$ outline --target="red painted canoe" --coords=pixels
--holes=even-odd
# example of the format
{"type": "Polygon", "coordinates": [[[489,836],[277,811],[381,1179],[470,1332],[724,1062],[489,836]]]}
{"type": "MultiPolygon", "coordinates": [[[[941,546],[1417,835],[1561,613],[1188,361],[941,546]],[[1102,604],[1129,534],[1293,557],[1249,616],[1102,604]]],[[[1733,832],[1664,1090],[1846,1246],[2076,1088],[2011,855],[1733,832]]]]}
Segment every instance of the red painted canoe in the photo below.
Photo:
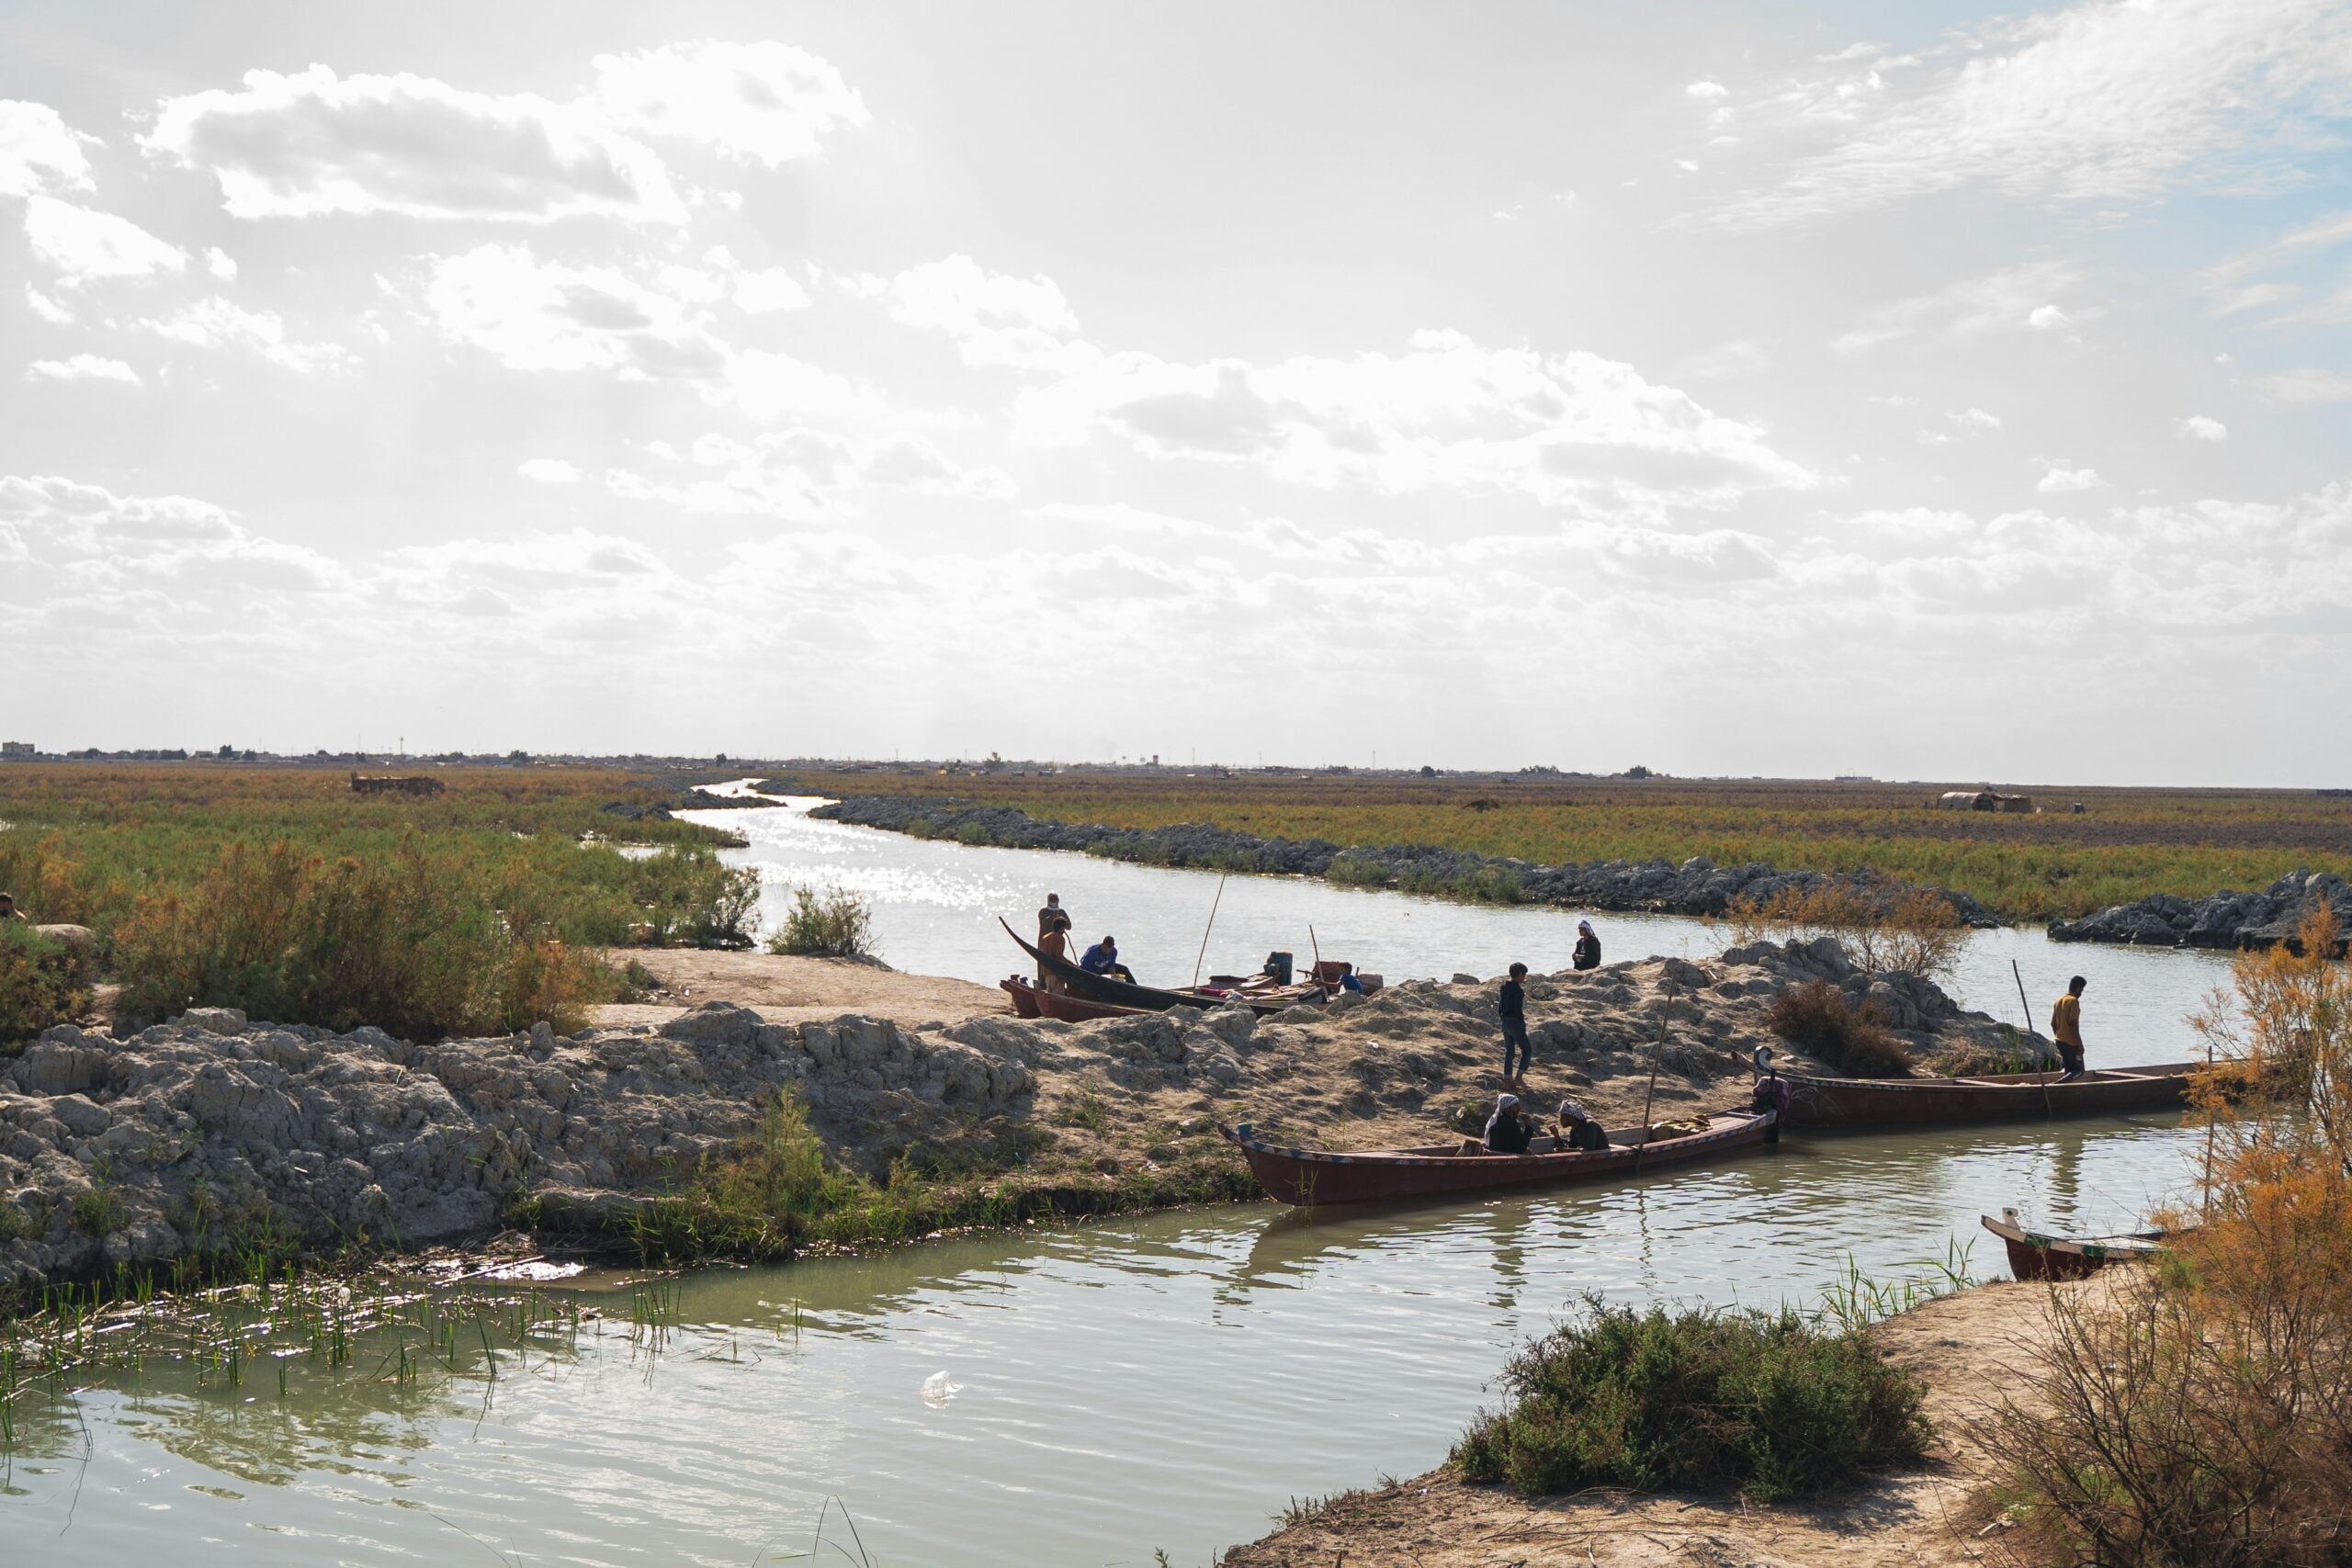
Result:
{"type": "Polygon", "coordinates": [[[1016,1015],[1025,1018],[1042,1017],[1073,1022],[1090,1021],[1106,1018],[1140,1015],[1148,1010],[1095,1001],[1038,987],[1014,976],[998,983],[1010,994],[1016,1015]]]}
{"type": "Polygon", "coordinates": [[[2064,1081],[2056,1072],[1973,1077],[1869,1079],[1781,1074],[1793,1091],[1788,1120],[1790,1126],[1953,1122],[2117,1114],[2181,1106],[2185,1100],[2190,1074],[2204,1067],[2202,1063],[2174,1064],[2095,1071],[2064,1081]]]}
{"type": "Polygon", "coordinates": [[[1220,1131],[1241,1150],[1264,1190],[1277,1201],[1303,1206],[1439,1196],[1578,1181],[1626,1178],[1669,1167],[1710,1162],[1769,1141],[1774,1129],[1774,1114],[1712,1113],[1705,1131],[1637,1145],[1623,1141],[1634,1134],[1616,1134],[1606,1150],[1532,1152],[1521,1156],[1460,1152],[1460,1144],[1385,1150],[1339,1152],[1278,1146],[1258,1137],[1250,1124],[1220,1131]]]}
{"type": "Polygon", "coordinates": [[[2112,1263],[2147,1259],[2160,1253],[2166,1233],[2152,1231],[2119,1236],[2078,1239],[2048,1235],[2025,1230],[2012,1220],[1980,1216],[1982,1226],[2003,1240],[2013,1276],[2019,1280],[2059,1280],[2082,1279],[2112,1263]]]}
{"type": "Polygon", "coordinates": [[[1000,922],[1021,948],[1065,988],[1066,994],[1138,1011],[1159,1011],[1184,1006],[1210,1010],[1233,1002],[1246,1006],[1260,1016],[1270,1016],[1304,1002],[1322,1002],[1329,994],[1321,985],[1235,988],[1213,987],[1172,989],[1147,987],[1088,971],[1077,964],[1045,953],[1016,932],[1001,916],[1000,922]]]}

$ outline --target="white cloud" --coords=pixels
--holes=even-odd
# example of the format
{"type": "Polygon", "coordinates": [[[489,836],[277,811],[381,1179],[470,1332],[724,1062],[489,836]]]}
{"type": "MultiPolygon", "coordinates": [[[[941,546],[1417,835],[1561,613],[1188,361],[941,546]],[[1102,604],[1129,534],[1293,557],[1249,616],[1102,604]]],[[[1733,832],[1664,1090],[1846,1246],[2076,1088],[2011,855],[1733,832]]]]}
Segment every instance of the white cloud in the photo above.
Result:
{"type": "Polygon", "coordinates": [[[712,433],[695,441],[691,458],[696,471],[683,477],[662,477],[616,470],[606,476],[607,487],[625,499],[657,502],[693,513],[767,515],[797,521],[814,520],[869,491],[887,491],[942,498],[1001,501],[1017,491],[1010,477],[995,468],[964,468],[917,437],[900,434],[865,443],[802,425],[745,442],[712,433]]]}
{"type": "Polygon", "coordinates": [[[2051,467],[2037,484],[2036,489],[2042,493],[2062,493],[2084,491],[2106,487],[2107,482],[2090,467],[2070,468],[2061,463],[2051,467]]]}
{"type": "Polygon", "coordinates": [[[1689,84],[1685,89],[1686,96],[1703,103],[1716,103],[1728,96],[1729,91],[1723,84],[1711,80],[1700,80],[1689,84]]]}
{"type": "Polygon", "coordinates": [[[1989,22],[1976,36],[1956,39],[1912,93],[1889,90],[1878,66],[1856,63],[1847,74],[1792,85],[1760,104],[1789,128],[1835,127],[1837,145],[1802,160],[1783,181],[1737,199],[1714,216],[1734,226],[1760,227],[1872,207],[1960,186],[1984,186],[2011,197],[2069,202],[2151,201],[2177,187],[2230,188],[2277,181],[2294,156],[2333,145],[2324,119],[2343,111],[2352,82],[2352,14],[2329,0],[2136,0],[2124,4],[2077,4],[2054,13],[1989,22]]]}
{"type": "Polygon", "coordinates": [[[944,333],[956,343],[966,364],[1049,369],[1072,363],[1069,352],[1080,328],[1075,315],[1055,281],[1042,275],[1023,278],[989,271],[961,254],[908,268],[889,279],[865,274],[842,280],[853,292],[885,300],[892,318],[907,325],[944,333]]]}
{"type": "Polygon", "coordinates": [[[2177,421],[2177,428],[2181,434],[2202,442],[2216,443],[2226,441],[2229,434],[2228,427],[2220,421],[2203,415],[2189,415],[2177,421]]]}
{"type": "Polygon", "coordinates": [[[2352,376],[2335,370],[2317,368],[2298,368],[2268,375],[2245,378],[2245,385],[2270,402],[2292,406],[2352,400],[2352,376]]]}
{"type": "Polygon", "coordinates": [[[1964,411],[1950,412],[1945,416],[1949,422],[1965,430],[1973,432],[1987,432],[2001,429],[2003,423],[2000,417],[1980,408],[1972,407],[1964,411]]]}
{"type": "MultiPolygon", "coordinates": [[[[1934,293],[1897,300],[1867,311],[1851,329],[1833,339],[1831,346],[1839,355],[1855,356],[1898,340],[1924,333],[1959,339],[1999,332],[2049,331],[2070,324],[2075,319],[2051,302],[2052,296],[2075,290],[2081,279],[2073,265],[2056,261],[2021,265],[1981,276],[1961,280],[1934,293]]],[[[2101,313],[2097,308],[2083,308],[2076,314],[2090,320],[2101,313]]]]}
{"type": "Polygon", "coordinates": [[[1439,490],[1498,491],[1562,506],[1611,498],[1646,506],[1668,501],[1714,505],[1761,487],[1813,488],[1818,476],[1772,449],[1758,427],[1715,414],[1677,389],[1649,383],[1630,367],[1582,352],[1551,356],[1529,348],[1491,350],[1455,332],[1422,331],[1403,355],[1365,354],[1347,358],[1302,356],[1263,367],[1236,360],[1185,366],[1131,352],[1100,356],[1055,383],[1026,391],[1015,408],[1031,439],[1069,443],[1107,428],[1157,456],[1259,465],[1281,479],[1314,486],[1360,485],[1396,494],[1439,490]]]}
{"type": "Polygon", "coordinates": [[[216,176],[229,213],[243,219],[386,213],[425,219],[476,219],[541,222],[581,214],[660,222],[682,221],[684,206],[659,158],[642,144],[615,130],[594,109],[531,96],[475,93],[414,74],[339,76],[324,65],[299,73],[247,72],[241,91],[214,89],[164,100],[142,147],[216,176]]]}
{"type": "Polygon", "coordinates": [[[182,272],[187,262],[187,254],[118,215],[85,208],[38,193],[27,199],[25,231],[34,254],[59,273],[61,284],[75,288],[101,279],[144,277],[159,272],[182,272]]]}
{"type": "Polygon", "coordinates": [[[67,325],[74,322],[75,316],[70,309],[28,284],[25,289],[28,308],[39,318],[53,325],[67,325]]]}
{"type": "Polygon", "coordinates": [[[248,310],[217,295],[186,306],[168,317],[148,320],[143,324],[163,337],[201,347],[239,347],[250,350],[274,365],[303,374],[349,367],[356,356],[341,345],[329,343],[305,343],[290,338],[283,320],[275,311],[248,310]]]}
{"type": "Polygon", "coordinates": [[[643,134],[682,140],[745,162],[772,167],[815,154],[824,135],[837,128],[866,125],[871,118],[860,96],[828,61],[781,41],[738,43],[706,40],[595,58],[594,100],[614,126],[643,134]]]}
{"type": "Polygon", "coordinates": [[[205,254],[207,268],[210,276],[217,280],[224,282],[233,282],[238,274],[238,264],[222,250],[217,247],[209,247],[205,254]]]}
{"type": "Polygon", "coordinates": [[[525,245],[491,243],[463,254],[433,257],[424,299],[432,319],[446,340],[481,350],[512,368],[535,371],[613,370],[626,378],[714,375],[721,367],[724,353],[709,335],[695,299],[718,287],[708,276],[681,268],[683,288],[659,288],[610,266],[580,267],[539,261],[525,245]]]}
{"type": "Polygon", "coordinates": [[[581,469],[567,460],[543,457],[526,460],[518,466],[517,472],[520,477],[534,483],[551,484],[570,484],[577,482],[583,477],[581,469]]]}
{"type": "Polygon", "coordinates": [[[810,298],[799,282],[786,269],[780,267],[741,274],[735,284],[732,299],[738,309],[752,314],[806,309],[811,304],[810,298]]]}
{"type": "Polygon", "coordinates": [[[2033,310],[2027,317],[2027,325],[2034,331],[2051,331],[2063,329],[2073,325],[2072,318],[2057,306],[2045,304],[2033,310]]]}
{"type": "Polygon", "coordinates": [[[74,130],[49,105],[0,98],[0,197],[23,197],[50,188],[88,189],[91,184],[84,143],[96,141],[74,130]]]}
{"type": "Polygon", "coordinates": [[[143,385],[141,379],[132,367],[121,361],[85,353],[75,355],[65,360],[37,360],[28,366],[25,379],[32,381],[104,380],[136,386],[143,385]]]}

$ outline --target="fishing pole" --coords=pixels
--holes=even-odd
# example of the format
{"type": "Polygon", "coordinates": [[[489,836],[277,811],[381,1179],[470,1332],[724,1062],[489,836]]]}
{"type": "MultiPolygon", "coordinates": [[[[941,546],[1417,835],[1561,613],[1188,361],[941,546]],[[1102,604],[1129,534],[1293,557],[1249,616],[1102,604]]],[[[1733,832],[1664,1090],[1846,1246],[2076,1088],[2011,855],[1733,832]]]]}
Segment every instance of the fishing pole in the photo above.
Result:
{"type": "Polygon", "coordinates": [[[1229,873],[1221,872],[1210,916],[1204,929],[1199,953],[1196,956],[1196,965],[1193,984],[1195,988],[1199,985],[1201,969],[1204,961],[1205,947],[1218,908],[1221,904],[1222,890],[1229,873]]]}

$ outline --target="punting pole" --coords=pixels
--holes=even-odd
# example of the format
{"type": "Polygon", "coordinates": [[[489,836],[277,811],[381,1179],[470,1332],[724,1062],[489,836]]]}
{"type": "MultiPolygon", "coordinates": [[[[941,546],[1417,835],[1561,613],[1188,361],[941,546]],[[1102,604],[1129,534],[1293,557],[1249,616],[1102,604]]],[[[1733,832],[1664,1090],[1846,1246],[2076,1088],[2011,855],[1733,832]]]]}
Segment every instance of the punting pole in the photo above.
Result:
{"type": "Polygon", "coordinates": [[[1208,922],[1204,929],[1199,953],[1196,956],[1196,966],[1193,983],[1194,987],[1198,987],[1201,969],[1204,961],[1205,947],[1221,899],[1222,891],[1227,873],[1221,872],[1220,877],[1208,922]]]}
{"type": "MultiPolygon", "coordinates": [[[[2017,960],[2012,958],[2013,976],[2020,998],[2021,1010],[2024,1015],[2026,1034],[2030,1040],[2034,1032],[2031,1022],[2031,1010],[2022,981],[2021,973],[2017,960]]],[[[2045,1118],[2050,1119],[2054,1117],[2048,1092],[2048,1077],[2045,1071],[2040,1078],[2045,1103],[2045,1118]]]]}
{"type": "Polygon", "coordinates": [[[1642,1142],[1636,1145],[1632,1169],[1637,1172],[1650,1135],[1650,1114],[1655,1086],[1667,1032],[1668,1011],[1675,998],[1674,982],[1669,976],[1667,979],[1665,1002],[1661,1009],[1658,1036],[1654,1047],[1651,1069],[1645,1092],[1642,1123],[1642,1142]]]}

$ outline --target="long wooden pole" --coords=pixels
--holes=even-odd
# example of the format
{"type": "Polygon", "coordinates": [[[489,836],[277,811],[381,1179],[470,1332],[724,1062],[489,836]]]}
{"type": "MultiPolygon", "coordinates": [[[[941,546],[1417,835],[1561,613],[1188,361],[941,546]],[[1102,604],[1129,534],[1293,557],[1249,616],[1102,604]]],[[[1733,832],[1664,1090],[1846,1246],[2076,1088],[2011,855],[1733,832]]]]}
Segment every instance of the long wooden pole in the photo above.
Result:
{"type": "Polygon", "coordinates": [[[1654,1091],[1667,1031],[1669,1010],[1675,997],[1674,983],[1669,976],[1667,980],[1665,1001],[1661,1009],[1658,1036],[1655,1044],[1641,1123],[1641,1143],[1636,1145],[1632,1169],[1637,1173],[1650,1134],[1650,1114],[1654,1091]]]}
{"type": "Polygon", "coordinates": [[[1196,959],[1195,974],[1192,982],[1195,987],[1199,984],[1201,969],[1204,961],[1205,947],[1218,908],[1221,904],[1222,890],[1228,874],[1221,872],[1220,877],[1212,908],[1196,959]]]}
{"type": "MultiPolygon", "coordinates": [[[[2030,1039],[2034,1033],[2031,1020],[2031,1010],[2022,981],[2021,973],[2017,960],[2012,958],[2013,977],[2019,994],[2027,1037],[2030,1039]]],[[[2054,1119],[2054,1111],[2051,1104],[2048,1089],[2049,1076],[2044,1072],[2039,1077],[2045,1103],[2045,1119],[2054,1119]]]]}

